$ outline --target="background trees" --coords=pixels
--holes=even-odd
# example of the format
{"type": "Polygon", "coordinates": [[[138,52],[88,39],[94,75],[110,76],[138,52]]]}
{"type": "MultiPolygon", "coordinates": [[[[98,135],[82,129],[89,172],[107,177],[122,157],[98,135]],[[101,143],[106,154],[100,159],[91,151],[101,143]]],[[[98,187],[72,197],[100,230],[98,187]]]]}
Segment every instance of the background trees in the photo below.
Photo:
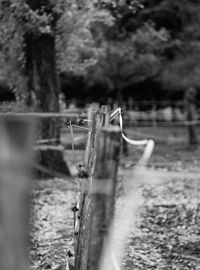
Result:
{"type": "MultiPolygon", "coordinates": [[[[80,89],[78,89],[77,96],[84,92],[84,96],[90,95],[89,89],[95,89],[95,95],[101,98],[103,89],[104,97],[112,96],[120,101],[123,97],[125,90],[129,88],[129,95],[135,95],[138,89],[144,88],[144,96],[151,92],[151,84],[157,84],[160,91],[182,91],[192,86],[199,89],[200,68],[199,63],[200,48],[199,39],[200,5],[198,1],[181,0],[177,2],[170,0],[130,0],[72,1],[62,0],[56,1],[2,0],[0,12],[1,23],[0,28],[1,41],[0,46],[0,81],[4,80],[14,92],[18,100],[32,109],[42,111],[59,111],[58,100],[60,89],[60,78],[72,83],[79,81],[80,89]]],[[[41,137],[59,137],[59,124],[55,123],[47,123],[41,131],[41,137]]],[[[65,88],[65,83],[62,83],[62,89],[68,99],[69,88],[65,88]]],[[[163,92],[157,94],[162,97],[163,92]]]]}
{"type": "Polygon", "coordinates": [[[143,20],[150,20],[154,22],[157,29],[164,28],[169,32],[170,37],[167,44],[163,48],[162,56],[164,65],[161,70],[159,79],[161,82],[164,88],[177,90],[180,89],[184,90],[191,86],[199,88],[199,77],[200,73],[198,57],[199,59],[199,33],[198,29],[200,21],[200,5],[198,1],[192,1],[184,0],[178,1],[164,0],[160,1],[153,0],[144,2],[145,8],[138,17],[141,24],[143,20]]]}
{"type": "MultiPolygon", "coordinates": [[[[117,87],[123,90],[129,86],[133,89],[138,85],[147,81],[154,82],[160,85],[160,90],[171,91],[183,91],[192,85],[198,88],[199,86],[199,48],[198,33],[199,19],[199,11],[200,5],[198,1],[194,1],[182,0],[177,2],[169,0],[155,1],[157,0],[145,1],[108,1],[98,1],[98,5],[93,7],[93,11],[104,12],[108,12],[105,17],[111,16],[112,20],[112,24],[104,24],[103,32],[98,29],[99,36],[95,35],[95,31],[91,31],[91,24],[87,24],[87,38],[82,36],[83,39],[78,42],[79,46],[73,46],[73,53],[77,55],[72,59],[77,59],[87,55],[89,61],[85,61],[83,67],[84,73],[81,73],[85,79],[86,89],[92,85],[101,84],[106,88],[108,93],[114,91],[114,97],[118,91],[117,87]],[[80,48],[80,44],[84,44],[83,40],[91,41],[87,45],[80,48]],[[138,71],[135,74],[134,70],[138,71]]],[[[74,74],[80,74],[80,70],[74,66],[73,70],[74,74]]],[[[68,47],[68,54],[70,54],[70,48],[68,47]]],[[[80,68],[80,62],[78,61],[80,68]]]]}
{"type": "Polygon", "coordinates": [[[22,100],[26,93],[21,89],[25,89],[26,82],[23,76],[24,59],[23,46],[23,33],[21,28],[19,24],[17,24],[14,16],[13,9],[13,5],[16,1],[7,1],[3,0],[5,1],[0,1],[0,22],[1,20],[0,27],[0,81],[8,88],[12,89],[13,93],[14,93],[18,100],[22,100]]]}
{"type": "MultiPolygon", "coordinates": [[[[23,1],[25,0],[13,1],[1,1],[1,27],[0,31],[2,38],[1,62],[2,61],[0,74],[4,78],[12,88],[21,105],[26,107],[30,110],[50,112],[55,112],[59,111],[59,87],[58,74],[56,60],[56,33],[57,21],[62,14],[63,6],[65,6],[65,1],[57,1],[55,4],[54,1],[23,1]]],[[[50,151],[40,151],[38,155],[42,164],[54,169],[58,169],[61,171],[68,173],[68,170],[60,152],[50,151]]],[[[37,137],[46,139],[51,138],[59,138],[60,132],[60,123],[54,119],[46,120],[40,123],[40,131],[37,137]]]]}
{"type": "MultiPolygon", "coordinates": [[[[42,100],[44,95],[36,97],[36,95],[41,95],[41,91],[38,92],[35,84],[39,84],[39,80],[30,79],[35,71],[31,62],[31,56],[41,60],[44,56],[41,47],[46,48],[45,54],[52,68],[47,73],[55,71],[53,76],[41,76],[53,80],[45,83],[47,88],[52,90],[51,95],[58,95],[59,84],[58,75],[61,74],[65,76],[71,75],[83,78],[86,88],[96,83],[97,78],[108,91],[120,92],[116,88],[124,89],[128,85],[133,86],[143,81],[151,79],[161,84],[164,89],[185,89],[191,85],[199,87],[199,33],[200,4],[196,1],[182,0],[177,2],[170,0],[148,0],[117,1],[113,0],[91,1],[70,1],[60,0],[55,3],[50,1],[1,0],[1,22],[0,32],[1,36],[0,59],[2,67],[0,71],[1,79],[6,80],[18,96],[23,92],[19,100],[24,99],[33,106],[40,107],[37,103],[41,100],[44,106],[55,106],[46,101],[52,100],[48,98],[42,100]],[[32,37],[35,41],[43,38],[43,44],[36,48],[30,47],[32,37]],[[53,40],[51,57],[47,56],[48,48],[53,40]],[[47,85],[51,85],[50,89],[47,85]]],[[[48,94],[47,89],[41,88],[48,94]]]]}
{"type": "Polygon", "coordinates": [[[122,39],[116,40],[109,40],[104,43],[104,52],[98,59],[98,60],[94,66],[88,69],[87,81],[90,83],[101,82],[110,92],[112,91],[119,102],[122,98],[123,92],[124,89],[133,85],[144,81],[150,78],[153,78],[157,76],[161,67],[161,59],[156,50],[158,50],[162,43],[166,43],[168,39],[168,34],[163,28],[159,31],[155,30],[153,26],[149,24],[145,24],[142,28],[128,35],[122,39]]]}

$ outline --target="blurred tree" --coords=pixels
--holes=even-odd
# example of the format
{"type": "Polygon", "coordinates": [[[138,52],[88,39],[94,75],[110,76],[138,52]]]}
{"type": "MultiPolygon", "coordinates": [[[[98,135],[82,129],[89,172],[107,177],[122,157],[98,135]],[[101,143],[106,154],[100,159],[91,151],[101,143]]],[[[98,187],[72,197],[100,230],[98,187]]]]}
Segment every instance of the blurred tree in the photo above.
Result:
{"type": "Polygon", "coordinates": [[[98,58],[103,52],[104,48],[101,47],[101,43],[105,40],[105,33],[109,27],[111,27],[114,23],[114,19],[108,11],[97,8],[94,1],[72,1],[72,3],[67,5],[65,10],[59,20],[57,26],[57,30],[56,43],[57,47],[58,67],[60,73],[74,73],[79,76],[85,74],[87,68],[95,64],[98,58]]]}
{"type": "Polygon", "coordinates": [[[144,81],[149,78],[155,77],[160,69],[160,55],[156,52],[162,47],[160,43],[166,44],[169,38],[166,30],[162,28],[157,31],[152,23],[143,23],[139,28],[136,23],[138,14],[143,8],[143,0],[121,1],[109,0],[105,1],[85,1],[84,3],[80,1],[75,1],[68,5],[66,10],[60,18],[57,25],[57,37],[56,41],[58,50],[57,56],[59,65],[59,72],[67,78],[68,74],[74,73],[77,77],[83,76],[89,89],[96,84],[103,85],[110,91],[116,92],[119,99],[123,88],[132,85],[137,82],[144,81]]]}
{"type": "MultiPolygon", "coordinates": [[[[0,12],[2,23],[0,27],[0,35],[2,38],[0,49],[2,69],[0,73],[1,78],[8,81],[15,91],[19,101],[24,104],[30,109],[48,112],[57,112],[59,109],[58,99],[60,90],[58,77],[58,73],[72,71],[78,74],[84,73],[87,66],[93,64],[101,50],[98,43],[101,39],[101,34],[106,26],[112,24],[113,18],[110,16],[108,11],[101,11],[95,7],[95,3],[88,1],[69,1],[63,0],[55,1],[49,0],[45,1],[41,0],[2,0],[0,3],[2,8],[0,12]]],[[[41,152],[39,157],[43,165],[65,172],[68,172],[63,160],[61,153],[45,151],[45,153],[41,152]]],[[[52,119],[49,121],[44,121],[41,126],[40,137],[44,139],[55,138],[59,138],[60,128],[60,122],[52,119]]]]}
{"type": "Polygon", "coordinates": [[[137,15],[142,11],[144,7],[143,3],[146,2],[143,0],[102,0],[98,1],[100,7],[109,10],[114,18],[115,18],[115,25],[110,29],[109,33],[111,38],[115,38],[119,39],[121,37],[127,36],[128,33],[131,33],[138,29],[138,22],[137,15]]]}
{"type": "MultiPolygon", "coordinates": [[[[2,0],[0,14],[2,22],[0,29],[1,42],[0,47],[0,59],[1,63],[0,78],[8,80],[19,99],[41,111],[57,111],[59,90],[58,74],[73,74],[84,79],[90,87],[98,82],[121,99],[123,88],[151,79],[162,83],[163,88],[170,89],[188,89],[191,85],[199,89],[200,68],[198,58],[200,51],[199,37],[200,3],[195,0],[182,0],[178,1],[168,0],[110,0],[88,1],[75,0],[71,1],[63,0],[56,1],[50,0],[46,1],[16,0],[2,0]]],[[[48,124],[42,132],[42,137],[58,136],[59,125],[55,124],[48,124]]]]}
{"type": "MultiPolygon", "coordinates": [[[[196,0],[182,0],[178,1],[168,0],[148,0],[128,1],[102,0],[101,2],[103,7],[110,10],[115,19],[115,24],[109,37],[110,38],[121,40],[124,42],[124,37],[137,34],[138,30],[143,29],[144,25],[152,25],[148,29],[152,34],[152,28],[159,33],[164,31],[165,33],[163,42],[157,43],[148,42],[147,31],[145,31],[143,40],[147,40],[147,46],[144,46],[144,44],[140,43],[140,51],[138,55],[142,52],[144,54],[147,47],[150,46],[158,61],[157,62],[159,66],[157,66],[158,72],[154,79],[160,82],[165,89],[183,90],[187,89],[192,85],[198,89],[200,85],[199,86],[200,71],[199,62],[197,58],[200,50],[199,37],[200,9],[200,2],[196,0]],[[115,33],[113,30],[115,27],[115,33]]],[[[142,38],[143,33],[142,31],[139,39],[142,38]]]]}
{"type": "Polygon", "coordinates": [[[23,100],[25,92],[21,89],[25,89],[26,81],[23,75],[22,67],[24,66],[23,40],[23,34],[22,30],[18,24],[16,24],[16,21],[13,15],[12,4],[16,1],[1,0],[0,3],[0,63],[0,81],[7,85],[13,92],[16,96],[18,100],[23,100]]]}
{"type": "MultiPolygon", "coordinates": [[[[163,58],[163,67],[160,73],[159,79],[165,89],[169,90],[171,89],[176,91],[179,90],[185,91],[184,98],[185,103],[186,115],[188,121],[194,121],[198,118],[195,101],[196,101],[197,96],[195,91],[200,89],[200,38],[199,30],[200,20],[200,2],[196,0],[182,0],[178,1],[168,0],[152,0],[144,2],[145,8],[140,14],[139,19],[140,22],[148,19],[152,21],[156,24],[157,30],[163,27],[168,30],[170,37],[169,42],[161,49],[161,55],[163,58]]],[[[197,135],[193,122],[188,126],[189,136],[189,144],[197,144],[197,135]]]]}
{"type": "MultiPolygon", "coordinates": [[[[59,1],[55,2],[50,0],[45,1],[41,0],[26,0],[24,7],[24,16],[21,18],[27,22],[24,37],[26,61],[26,72],[28,80],[28,89],[29,95],[27,100],[27,104],[33,106],[37,111],[54,112],[59,112],[59,95],[60,91],[56,60],[56,32],[57,22],[62,13],[62,9],[65,5],[64,1],[59,1]]],[[[42,164],[55,170],[61,171],[65,173],[69,173],[63,157],[60,151],[48,151],[39,151],[39,159],[42,164]]],[[[44,120],[41,124],[40,137],[46,139],[57,138],[59,141],[61,122],[56,119],[51,119],[49,120],[44,120]]]]}
{"type": "Polygon", "coordinates": [[[186,116],[188,121],[190,121],[189,125],[188,126],[189,144],[193,146],[196,146],[198,143],[198,139],[197,132],[195,126],[196,126],[195,121],[197,120],[196,115],[197,115],[196,110],[196,92],[195,88],[191,87],[185,92],[185,94],[184,98],[185,104],[186,116]]]}
{"type": "MultiPolygon", "coordinates": [[[[56,64],[56,27],[57,21],[62,12],[62,8],[66,2],[61,0],[56,2],[52,1],[35,0],[2,0],[1,5],[2,9],[0,34],[3,38],[2,51],[3,61],[0,73],[4,80],[8,81],[15,91],[17,96],[21,103],[26,105],[30,109],[43,112],[59,112],[59,85],[56,64]]],[[[39,158],[42,164],[51,168],[65,173],[69,173],[68,169],[60,152],[58,151],[40,151],[39,158]]],[[[59,138],[60,130],[60,122],[53,119],[41,121],[41,124],[39,137],[46,139],[53,138],[59,138]]]]}
{"type": "Polygon", "coordinates": [[[126,87],[153,77],[157,75],[160,69],[161,62],[159,56],[158,58],[154,49],[155,47],[160,46],[160,43],[167,41],[168,35],[166,31],[162,30],[159,32],[154,29],[150,25],[146,25],[127,38],[123,40],[117,41],[109,41],[104,43],[105,49],[105,53],[100,56],[96,64],[88,69],[88,80],[89,84],[95,83],[101,80],[107,88],[111,91],[115,91],[117,99],[120,105],[122,98],[122,90],[126,87]]]}
{"type": "Polygon", "coordinates": [[[199,5],[199,1],[195,0],[181,0],[177,1],[169,0],[144,0],[143,3],[144,9],[140,13],[137,19],[139,25],[144,22],[142,21],[150,20],[154,22],[157,26],[157,28],[165,28],[170,32],[172,37],[176,37],[180,35],[180,32],[184,29],[186,25],[191,24],[199,17],[198,12],[199,5]]]}
{"type": "Polygon", "coordinates": [[[199,62],[200,44],[199,40],[200,6],[200,2],[195,0],[182,0],[178,1],[168,0],[151,0],[144,2],[144,8],[140,13],[138,17],[138,23],[142,24],[143,21],[150,20],[154,23],[157,29],[166,28],[170,35],[168,43],[164,45],[161,51],[161,55],[163,58],[163,68],[161,71],[160,81],[162,82],[164,88],[178,90],[180,89],[185,90],[190,88],[191,85],[198,89],[200,86],[200,67],[199,62]]]}
{"type": "Polygon", "coordinates": [[[160,69],[161,59],[160,54],[163,44],[167,44],[169,37],[168,32],[163,28],[156,30],[155,25],[149,22],[144,22],[138,27],[135,22],[139,12],[143,9],[142,1],[106,1],[101,1],[100,9],[105,9],[110,11],[114,19],[114,24],[108,27],[101,38],[101,52],[103,53],[97,55],[96,62],[87,69],[87,81],[89,85],[96,84],[103,84],[109,91],[113,91],[119,102],[121,104],[122,91],[124,88],[157,76],[160,69]]]}

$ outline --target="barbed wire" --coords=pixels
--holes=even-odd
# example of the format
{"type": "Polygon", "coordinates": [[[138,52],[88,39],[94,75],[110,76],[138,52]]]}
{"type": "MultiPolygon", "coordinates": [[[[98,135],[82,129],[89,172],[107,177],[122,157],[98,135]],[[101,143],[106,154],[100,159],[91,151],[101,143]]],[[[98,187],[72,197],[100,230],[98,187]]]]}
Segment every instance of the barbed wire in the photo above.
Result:
{"type": "MultiPolygon", "coordinates": [[[[29,112],[25,113],[9,112],[0,112],[0,117],[12,117],[10,116],[17,117],[28,117],[45,118],[70,118],[70,117],[74,118],[81,115],[82,116],[81,114],[75,113],[75,114],[71,112],[60,113],[44,112],[29,112]]],[[[82,115],[85,116],[85,115],[86,114],[82,115]]]]}
{"type": "MultiPolygon", "coordinates": [[[[27,118],[31,117],[36,118],[63,118],[68,119],[68,123],[71,120],[73,125],[80,128],[85,128],[78,125],[78,123],[82,123],[92,121],[88,119],[87,120],[85,110],[73,110],[66,110],[66,112],[61,113],[61,112],[55,113],[57,112],[21,112],[0,112],[0,117],[23,117],[27,118]]],[[[132,111],[126,111],[129,115],[126,117],[126,121],[132,121],[136,122],[133,124],[144,123],[148,122],[149,124],[153,122],[153,123],[157,125],[157,127],[162,126],[181,126],[196,125],[200,125],[200,120],[189,121],[185,120],[172,120],[168,121],[160,120],[154,118],[150,119],[149,117],[145,117],[143,116],[141,120],[139,117],[132,117],[129,113],[132,111]]],[[[112,113],[111,116],[111,121],[115,119],[116,115],[112,113]]],[[[139,111],[140,114],[143,111],[139,111]]]]}
{"type": "MultiPolygon", "coordinates": [[[[128,122],[133,121],[133,126],[144,127],[153,127],[151,126],[158,127],[176,127],[193,126],[200,126],[200,120],[190,121],[185,120],[175,121],[166,121],[150,120],[147,118],[143,120],[138,120],[134,118],[130,119],[131,118],[125,120],[127,121],[125,122],[130,121],[128,122]]],[[[128,126],[131,123],[127,123],[128,126]]]]}
{"type": "MultiPolygon", "coordinates": [[[[56,117],[62,117],[66,118],[69,116],[65,114],[67,113],[44,113],[36,112],[24,113],[20,113],[0,112],[0,117],[3,116],[17,116],[22,117],[26,116],[31,117],[39,117],[43,118],[56,117]]],[[[122,136],[128,144],[129,143],[130,143],[134,145],[146,145],[148,141],[148,140],[137,141],[129,139],[124,135],[123,130],[123,125],[122,110],[119,108],[113,112],[110,117],[110,121],[112,121],[117,117],[119,116],[119,121],[122,134],[122,136]]],[[[49,150],[47,149],[55,150],[64,151],[65,147],[61,145],[57,146],[58,145],[47,145],[44,143],[60,141],[56,138],[51,138],[49,139],[42,139],[37,141],[36,143],[40,145],[34,146],[34,150],[49,150]]],[[[200,178],[200,172],[199,174],[195,173],[189,173],[171,172],[165,171],[164,175],[169,175],[167,176],[178,178],[182,177],[195,178],[200,178]]],[[[50,169],[37,164],[37,168],[42,171],[50,175],[58,178],[62,178],[66,179],[68,176],[62,174],[58,172],[56,172],[50,169]]],[[[89,128],[79,125],[74,124],[71,121],[69,126],[69,122],[67,122],[67,126],[70,128],[71,132],[71,136],[73,136],[73,141],[74,139],[74,134],[73,127],[82,129],[87,130],[89,130],[89,128]]],[[[175,122],[177,123],[192,124],[200,124],[200,121],[183,121],[179,122],[175,122]]],[[[82,122],[81,123],[91,121],[88,119],[83,119],[81,115],[80,118],[82,122]]],[[[136,131],[132,132],[128,131],[129,134],[135,134],[142,135],[141,131],[140,134],[136,131]]],[[[156,135],[155,134],[155,138],[163,140],[162,136],[156,135]]],[[[159,172],[159,175],[157,172],[157,176],[163,177],[163,173],[159,172]]],[[[144,136],[149,135],[153,135],[150,137],[154,137],[154,134],[149,134],[143,133],[144,136]]],[[[74,146],[74,144],[72,144],[72,150],[75,151],[74,146]]],[[[126,170],[125,175],[129,172],[126,170]]],[[[151,173],[155,173],[155,172],[151,170],[151,173]]],[[[73,112],[71,111],[69,110],[69,112],[73,112]]]]}

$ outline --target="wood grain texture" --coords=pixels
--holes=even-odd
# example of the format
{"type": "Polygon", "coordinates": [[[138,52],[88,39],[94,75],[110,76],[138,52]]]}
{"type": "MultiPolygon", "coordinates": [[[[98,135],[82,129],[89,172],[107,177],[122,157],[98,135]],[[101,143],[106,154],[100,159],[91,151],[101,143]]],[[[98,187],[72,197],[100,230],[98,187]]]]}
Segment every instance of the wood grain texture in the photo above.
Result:
{"type": "Polygon", "coordinates": [[[109,227],[114,213],[114,202],[117,179],[117,171],[119,159],[120,147],[120,129],[117,127],[109,126],[110,118],[110,108],[107,106],[102,106],[99,112],[93,109],[95,108],[90,108],[89,113],[90,124],[87,144],[85,156],[85,168],[88,173],[88,178],[83,180],[82,185],[82,189],[79,202],[79,218],[80,218],[78,234],[76,238],[75,252],[76,256],[75,261],[75,270],[90,270],[99,269],[101,256],[108,232],[109,227]]]}
{"type": "Polygon", "coordinates": [[[90,196],[89,191],[93,178],[95,165],[96,156],[97,134],[100,127],[100,115],[97,111],[91,110],[89,119],[93,120],[90,123],[90,128],[88,136],[88,140],[86,148],[85,161],[85,168],[88,173],[88,178],[84,179],[83,180],[81,189],[80,200],[79,219],[80,217],[79,227],[79,231],[76,240],[77,244],[75,248],[76,257],[75,260],[75,269],[83,270],[87,270],[88,252],[88,244],[90,224],[90,204],[91,200],[90,196]]]}
{"type": "Polygon", "coordinates": [[[90,231],[89,248],[88,265],[87,270],[99,270],[100,268],[102,254],[104,248],[105,248],[109,230],[113,217],[114,213],[114,209],[115,197],[117,181],[117,173],[119,161],[120,149],[120,129],[117,127],[108,127],[101,130],[97,140],[97,156],[95,174],[95,178],[93,184],[95,190],[95,185],[99,187],[102,186],[102,189],[107,189],[107,193],[94,193],[91,198],[91,203],[92,207],[91,214],[90,231]]]}

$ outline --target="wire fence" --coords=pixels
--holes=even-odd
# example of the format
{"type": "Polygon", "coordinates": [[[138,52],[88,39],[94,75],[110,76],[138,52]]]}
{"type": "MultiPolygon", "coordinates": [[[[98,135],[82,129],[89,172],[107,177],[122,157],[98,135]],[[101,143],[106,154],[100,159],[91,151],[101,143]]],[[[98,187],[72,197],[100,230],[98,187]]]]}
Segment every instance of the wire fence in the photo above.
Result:
{"type": "MultiPolygon", "coordinates": [[[[123,224],[125,229],[121,235],[121,245],[117,247],[113,234],[116,230],[111,230],[113,225],[114,201],[114,196],[116,195],[117,169],[119,169],[118,177],[124,178],[129,184],[129,190],[126,189],[125,199],[127,202],[127,212],[132,210],[134,201],[135,187],[133,179],[138,179],[143,184],[158,184],[164,181],[170,181],[176,179],[200,179],[200,171],[191,172],[161,171],[147,166],[154,150],[154,140],[150,139],[146,139],[137,141],[133,138],[135,133],[128,133],[124,132],[124,118],[123,111],[119,108],[112,113],[108,110],[105,114],[105,105],[101,112],[92,110],[89,115],[81,113],[77,115],[72,115],[67,113],[41,113],[37,112],[25,113],[0,113],[2,121],[10,117],[25,119],[36,118],[40,119],[65,118],[65,125],[69,130],[71,141],[71,150],[74,156],[73,162],[77,172],[76,176],[72,177],[37,163],[37,161],[27,160],[27,165],[44,173],[54,178],[59,178],[66,183],[65,188],[79,194],[73,208],[74,216],[74,231],[78,233],[74,240],[76,257],[75,260],[76,269],[83,269],[79,267],[85,265],[85,261],[89,260],[93,261],[87,270],[97,269],[102,270],[109,269],[107,265],[113,265],[114,269],[119,269],[120,262],[124,247],[126,241],[130,230],[130,219],[124,220],[120,220],[123,224]],[[132,147],[143,147],[143,152],[141,157],[135,165],[131,168],[121,170],[118,163],[119,153],[119,147],[121,138],[132,147]],[[77,163],[75,152],[75,128],[80,129],[85,131],[85,137],[87,142],[85,152],[85,159],[83,163],[77,163]],[[105,241],[105,235],[109,239],[107,247],[101,244],[105,241]],[[96,209],[92,214],[92,221],[87,209],[96,209]],[[98,250],[101,250],[101,252],[106,259],[101,261],[98,250]],[[101,234],[102,226],[106,227],[106,234],[101,234]],[[109,127],[112,122],[118,123],[118,127],[115,126],[109,127]],[[102,212],[103,207],[108,210],[102,212]],[[90,207],[93,202],[94,208],[90,207]],[[149,183],[146,179],[150,179],[149,183]],[[105,221],[104,225],[101,221],[105,221]],[[89,246],[89,250],[85,248],[89,246]],[[101,239],[100,243],[98,237],[101,239]],[[108,217],[106,213],[109,213],[108,217]],[[105,253],[106,248],[107,254],[105,253]]],[[[34,143],[34,150],[47,150],[49,149],[64,152],[66,148],[61,145],[54,145],[59,142],[57,138],[42,138],[34,143]],[[47,144],[53,143],[53,145],[47,144]]],[[[5,132],[1,147],[10,145],[5,132]]],[[[188,125],[199,124],[200,121],[190,122],[184,120],[181,124],[188,125]]],[[[10,160],[12,151],[11,147],[9,147],[10,154],[7,158],[10,160]]],[[[28,152],[24,151],[24,156],[23,161],[25,161],[25,156],[28,152]]],[[[24,168],[21,162],[20,169],[24,168]]],[[[2,135],[5,130],[1,129],[2,135]]],[[[2,161],[5,157],[1,155],[2,161]]],[[[15,156],[18,160],[17,156],[16,151],[15,156]]],[[[5,147],[5,155],[7,150],[5,147]]],[[[2,165],[6,169],[5,165],[2,165]]]]}
{"type": "MultiPolygon", "coordinates": [[[[4,112],[0,112],[0,116],[3,120],[6,117],[14,117],[22,119],[27,118],[29,119],[32,118],[44,119],[49,118],[49,119],[54,118],[63,118],[66,120],[65,127],[68,128],[71,135],[71,143],[70,141],[72,151],[75,152],[75,145],[74,147],[75,136],[73,128],[75,128],[86,131],[88,132],[90,128],[88,127],[88,123],[92,121],[87,118],[83,118],[86,117],[86,113],[79,110],[78,115],[76,110],[68,110],[64,113],[56,113],[32,112],[24,113],[4,112]],[[83,126],[86,122],[87,126],[83,126]]],[[[40,139],[36,141],[36,145],[34,146],[34,150],[57,150],[62,152],[66,150],[64,146],[60,144],[60,139],[56,138],[50,138],[48,139],[40,139]],[[48,143],[54,143],[52,145],[48,143]]],[[[135,136],[140,137],[150,137],[160,142],[161,141],[166,142],[166,140],[163,136],[153,133],[138,131],[125,130],[127,134],[131,137],[135,136]]],[[[56,172],[38,164],[32,167],[36,167],[42,171],[53,177],[62,178],[66,179],[70,177],[69,176],[56,172]]],[[[163,122],[159,122],[159,124],[166,126],[173,124],[175,126],[199,125],[200,121],[178,121],[169,123],[163,122]]],[[[135,140],[129,139],[122,133],[124,128],[122,124],[125,121],[121,118],[119,121],[121,120],[120,126],[122,134],[122,138],[128,143],[136,143],[135,147],[136,146],[145,145],[148,140],[139,141],[139,145],[135,140]]],[[[122,112],[117,109],[111,114],[110,119],[111,122],[116,120],[118,118],[118,114],[122,116],[122,112]]],[[[87,139],[87,132],[85,135],[81,135],[81,138],[87,139]]],[[[185,173],[178,172],[181,177],[184,177],[185,173]]],[[[164,172],[166,173],[172,176],[172,172],[164,172]]],[[[176,172],[173,173],[176,175],[176,172]]],[[[193,175],[197,175],[196,173],[193,175]]],[[[188,177],[192,175],[190,174],[188,177]]]]}

